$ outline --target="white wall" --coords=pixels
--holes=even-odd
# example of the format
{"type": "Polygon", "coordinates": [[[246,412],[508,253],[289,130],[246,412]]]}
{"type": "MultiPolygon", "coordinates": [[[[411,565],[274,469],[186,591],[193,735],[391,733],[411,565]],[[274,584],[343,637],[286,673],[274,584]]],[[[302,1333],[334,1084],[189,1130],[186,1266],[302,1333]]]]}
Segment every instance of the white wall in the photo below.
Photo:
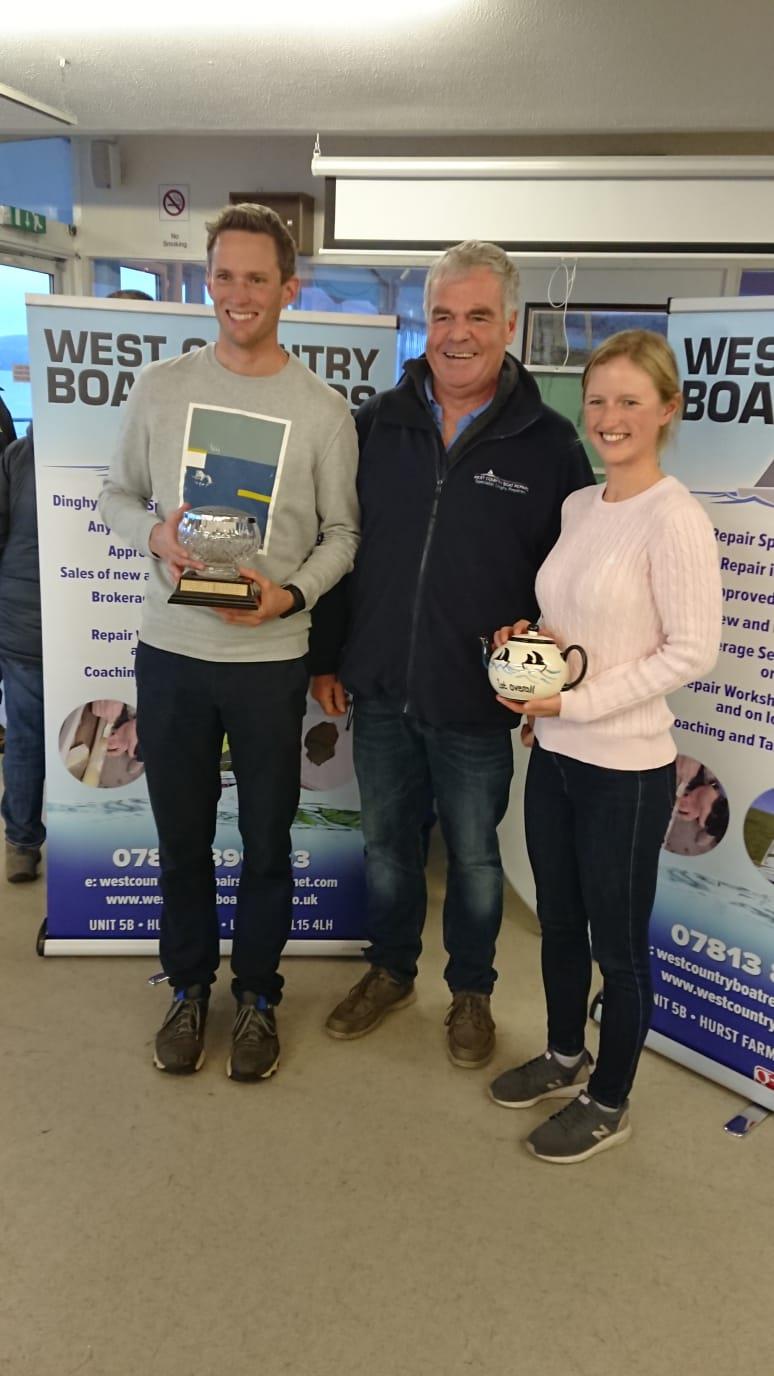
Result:
{"type": "MultiPolygon", "coordinates": [[[[282,192],[308,192],[318,201],[318,245],[321,240],[323,181],[311,175],[312,140],[305,137],[196,137],[175,135],[158,137],[127,137],[118,140],[122,182],[111,190],[95,190],[90,173],[90,143],[88,139],[76,141],[77,251],[84,257],[202,261],[206,223],[227,201],[231,191],[282,192]],[[190,219],[175,223],[159,218],[159,186],[180,182],[190,188],[190,219]]],[[[718,295],[727,293],[725,265],[653,262],[609,265],[588,263],[578,270],[573,298],[580,302],[660,303],[672,296],[718,295]]],[[[522,302],[545,300],[550,269],[530,263],[522,269],[522,302]]]]}
{"type": "Polygon", "coordinates": [[[79,140],[76,147],[76,222],[78,226],[78,250],[83,257],[200,261],[204,258],[205,222],[228,202],[229,192],[305,192],[322,197],[322,184],[311,176],[312,141],[308,138],[196,137],[178,135],[158,137],[129,137],[118,140],[122,176],[120,184],[109,190],[95,189],[90,172],[90,139],[79,140]],[[188,220],[169,221],[159,216],[159,186],[178,183],[189,188],[190,210],[188,220]]]}

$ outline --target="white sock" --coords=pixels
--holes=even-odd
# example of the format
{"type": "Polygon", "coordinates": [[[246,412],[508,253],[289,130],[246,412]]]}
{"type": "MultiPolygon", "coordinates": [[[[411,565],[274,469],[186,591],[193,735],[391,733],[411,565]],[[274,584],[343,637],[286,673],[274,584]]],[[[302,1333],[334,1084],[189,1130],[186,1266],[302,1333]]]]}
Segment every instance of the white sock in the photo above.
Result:
{"type": "Polygon", "coordinates": [[[563,1055],[552,1048],[549,1048],[550,1053],[555,1060],[564,1068],[568,1069],[578,1065],[584,1054],[583,1051],[574,1056],[569,1056],[563,1055]]]}
{"type": "Polygon", "coordinates": [[[592,1098],[592,1102],[594,1103],[595,1107],[605,1114],[617,1115],[622,1113],[622,1107],[618,1108],[615,1108],[601,1104],[600,1102],[592,1098]]]}

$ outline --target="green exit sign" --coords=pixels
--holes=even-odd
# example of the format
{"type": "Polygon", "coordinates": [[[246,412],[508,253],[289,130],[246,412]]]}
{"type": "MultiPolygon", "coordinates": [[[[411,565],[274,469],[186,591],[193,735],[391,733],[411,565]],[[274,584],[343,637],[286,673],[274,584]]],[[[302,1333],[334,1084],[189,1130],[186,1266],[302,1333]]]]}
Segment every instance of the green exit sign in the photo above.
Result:
{"type": "Polygon", "coordinates": [[[46,220],[45,216],[32,211],[11,206],[0,206],[0,225],[28,233],[37,234],[46,234],[46,220]]]}

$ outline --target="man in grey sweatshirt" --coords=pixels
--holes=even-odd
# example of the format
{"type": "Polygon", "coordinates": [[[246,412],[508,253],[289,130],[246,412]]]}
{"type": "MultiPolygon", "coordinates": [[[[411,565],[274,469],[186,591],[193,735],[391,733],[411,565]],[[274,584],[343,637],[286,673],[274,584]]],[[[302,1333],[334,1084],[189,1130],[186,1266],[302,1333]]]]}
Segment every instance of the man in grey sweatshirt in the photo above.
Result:
{"type": "Polygon", "coordinates": [[[154,1060],[159,1069],[183,1075],[201,1067],[209,995],[219,961],[219,930],[212,849],[220,789],[220,755],[227,733],[239,799],[239,822],[244,851],[234,925],[231,987],[238,1003],[227,1073],[238,1081],[267,1078],[278,1066],[279,1050],[274,1009],[281,997],[280,955],[291,927],[290,829],[299,800],[300,733],[306,698],[309,613],[318,598],[351,569],[358,540],[359,516],[355,485],[358,443],[346,402],[280,347],[277,334],[280,312],[298,293],[294,245],[281,219],[263,206],[243,205],[223,210],[207,233],[208,285],[219,327],[217,343],[143,369],[126,403],[121,436],[100,504],[107,525],[152,558],[136,658],[138,736],[158,835],[163,902],[160,942],[161,962],[175,996],[156,1038],[154,1060]],[[207,505],[207,489],[232,481],[240,498],[255,499],[264,546],[245,573],[260,589],[256,611],[169,604],[170,593],[190,561],[177,536],[185,495],[202,492],[195,505],[207,505]],[[240,440],[238,455],[216,442],[218,434],[240,440]],[[260,452],[249,452],[253,434],[260,452]]]}

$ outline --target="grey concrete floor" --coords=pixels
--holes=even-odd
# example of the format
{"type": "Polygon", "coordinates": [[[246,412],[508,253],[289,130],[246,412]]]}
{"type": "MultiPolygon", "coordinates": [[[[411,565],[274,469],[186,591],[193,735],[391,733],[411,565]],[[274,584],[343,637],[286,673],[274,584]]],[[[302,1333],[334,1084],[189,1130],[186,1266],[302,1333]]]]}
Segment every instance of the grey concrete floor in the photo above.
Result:
{"type": "Polygon", "coordinates": [[[310,1376],[462,1376],[473,1369],[489,1376],[729,1376],[769,1376],[774,1367],[771,1332],[774,1125],[763,1124],[745,1141],[730,1140],[721,1127],[741,1103],[733,1094],[647,1052],[635,1092],[632,1141],[581,1166],[559,1168],[534,1161],[518,1145],[546,1108],[511,1113],[494,1107],[484,1093],[490,1074],[541,1049],[543,1017],[534,922],[511,894],[499,948],[500,977],[494,1002],[500,1044],[491,1071],[459,1071],[445,1059],[441,1026],[446,1005],[439,920],[443,861],[437,853],[431,864],[432,901],[418,999],[371,1036],[347,1045],[324,1036],[323,1016],[361,972],[353,961],[290,958],[280,1019],[283,1054],[280,1073],[262,1086],[233,1085],[224,1075],[231,1015],[225,979],[217,987],[208,1033],[209,1060],[197,1076],[177,1081],[151,1068],[151,1044],[169,995],[144,983],[157,962],[138,958],[38,959],[33,942],[46,900],[42,884],[2,888],[0,932],[0,1182],[0,1373],[4,1376],[213,1376],[217,1373],[310,1376]]]}

